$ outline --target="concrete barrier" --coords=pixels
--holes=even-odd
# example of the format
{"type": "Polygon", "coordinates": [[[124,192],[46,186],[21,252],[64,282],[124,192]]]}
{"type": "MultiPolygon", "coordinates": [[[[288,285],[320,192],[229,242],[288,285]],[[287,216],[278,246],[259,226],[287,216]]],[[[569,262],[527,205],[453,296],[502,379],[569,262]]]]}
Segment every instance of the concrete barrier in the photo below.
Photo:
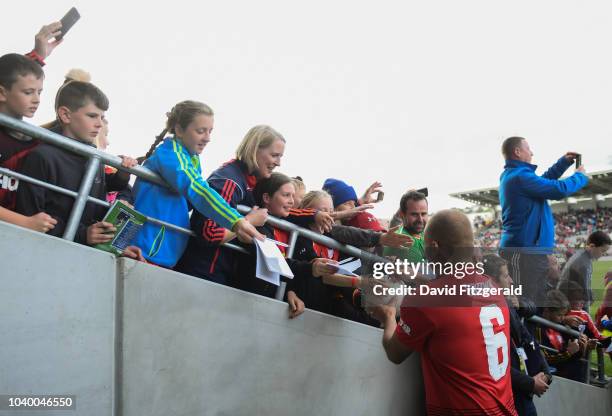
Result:
{"type": "Polygon", "coordinates": [[[180,414],[215,415],[387,415],[424,414],[424,396],[417,356],[400,366],[389,363],[381,348],[381,330],[311,311],[293,320],[288,320],[286,304],[148,265],[125,260],[119,266],[120,276],[123,280],[122,370],[123,384],[120,407],[126,415],[157,415],[180,414]]]}
{"type": "Polygon", "coordinates": [[[534,397],[534,402],[538,411],[539,416],[575,415],[588,416],[600,416],[612,414],[612,390],[592,386],[570,380],[559,378],[555,378],[549,390],[540,398],[534,397]]]}
{"type": "MultiPolygon", "coordinates": [[[[110,254],[0,222],[0,251],[2,255],[0,282],[0,394],[76,394],[76,411],[0,411],[0,415],[182,415],[361,415],[386,416],[424,414],[424,393],[417,355],[398,367],[388,362],[380,346],[381,330],[311,311],[294,320],[288,320],[285,304],[152,266],[124,259],[117,261],[110,254]]],[[[540,415],[607,415],[612,413],[611,391],[557,378],[545,396],[535,400],[540,415]]]]}
{"type": "MultiPolygon", "coordinates": [[[[39,395],[43,394],[76,395],[76,411],[49,412],[54,415],[110,415],[113,410],[114,371],[116,262],[113,256],[104,252],[0,222],[0,251],[2,258],[0,281],[0,394],[39,395]]],[[[19,410],[9,414],[26,415],[27,411],[19,410]]],[[[45,411],[33,411],[37,415],[44,415],[45,411]]]]}

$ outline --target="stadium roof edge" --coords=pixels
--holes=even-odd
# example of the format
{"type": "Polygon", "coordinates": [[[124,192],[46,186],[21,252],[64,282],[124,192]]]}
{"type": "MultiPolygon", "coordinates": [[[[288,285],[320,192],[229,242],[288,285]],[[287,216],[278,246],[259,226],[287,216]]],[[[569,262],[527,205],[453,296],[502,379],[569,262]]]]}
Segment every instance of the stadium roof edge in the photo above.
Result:
{"type": "MultiPolygon", "coordinates": [[[[576,198],[592,197],[596,195],[612,195],[612,169],[607,169],[589,173],[587,175],[590,180],[587,186],[572,196],[576,198]]],[[[499,204],[499,196],[498,187],[489,187],[474,190],[450,193],[449,196],[479,205],[493,207],[499,204]]]]}

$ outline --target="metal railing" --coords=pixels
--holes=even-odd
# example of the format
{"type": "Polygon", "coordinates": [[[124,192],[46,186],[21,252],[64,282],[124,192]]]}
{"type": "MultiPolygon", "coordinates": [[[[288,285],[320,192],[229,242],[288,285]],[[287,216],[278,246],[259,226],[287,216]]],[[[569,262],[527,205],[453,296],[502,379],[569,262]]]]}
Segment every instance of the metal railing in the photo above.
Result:
{"type": "MultiPolygon", "coordinates": [[[[4,168],[0,168],[0,173],[75,198],[75,202],[71,212],[62,238],[73,241],[87,201],[109,208],[109,203],[90,196],[91,189],[97,172],[102,162],[119,170],[126,171],[140,178],[165,187],[169,187],[165,181],[155,173],[141,165],[130,168],[122,167],[122,159],[99,150],[92,146],[70,139],[41,127],[29,124],[0,113],[0,125],[12,130],[19,131],[31,137],[82,156],[88,158],[85,174],[77,192],[54,185],[4,168]]],[[[387,259],[349,245],[342,244],[331,238],[297,226],[287,221],[269,216],[267,222],[275,227],[289,232],[290,236],[288,244],[287,257],[291,258],[294,253],[295,244],[299,235],[333,249],[337,249],[352,256],[358,257],[362,260],[372,262],[387,262],[387,259]]],[[[194,236],[192,230],[180,227],[148,216],[147,221],[187,235],[194,236]]],[[[230,243],[224,243],[227,248],[248,254],[248,251],[241,247],[230,243]]],[[[275,294],[276,299],[282,299],[284,295],[285,285],[284,281],[275,294]]],[[[238,211],[244,214],[248,213],[252,208],[239,204],[238,211]]]]}
{"type": "MultiPolygon", "coordinates": [[[[90,196],[90,192],[97,172],[102,162],[119,170],[126,171],[142,179],[152,182],[161,186],[168,187],[167,183],[159,176],[150,170],[142,166],[136,166],[132,168],[123,167],[121,158],[99,150],[94,147],[65,137],[40,127],[26,123],[0,113],[0,125],[12,130],[19,131],[31,137],[82,156],[88,158],[85,174],[77,192],[54,185],[4,168],[0,168],[0,173],[75,198],[75,202],[72,209],[62,238],[73,241],[87,201],[109,208],[110,203],[90,196]]],[[[338,250],[368,262],[388,262],[389,260],[358,248],[340,243],[333,239],[304,228],[299,227],[287,221],[269,216],[267,222],[275,227],[289,232],[290,236],[288,244],[287,258],[293,257],[296,240],[301,236],[330,248],[338,250]]],[[[549,321],[538,316],[533,316],[527,319],[537,324],[549,327],[572,337],[578,337],[580,332],[549,321]]],[[[190,236],[196,235],[190,230],[147,216],[147,221],[190,236]]],[[[598,347],[598,382],[606,383],[604,371],[603,349],[598,347]]],[[[227,248],[249,254],[244,248],[229,243],[224,243],[227,248]]],[[[276,292],[276,299],[283,299],[285,286],[283,282],[276,292]]],[[[243,214],[248,213],[252,208],[240,204],[236,209],[243,214]]]]}
{"type": "MultiPolygon", "coordinates": [[[[543,318],[540,316],[535,315],[527,318],[527,320],[537,325],[551,328],[561,333],[573,338],[579,338],[582,333],[567,326],[556,323],[543,318]]],[[[597,379],[595,384],[599,386],[607,386],[607,380],[605,374],[605,365],[604,348],[599,343],[596,349],[597,361],[597,379]]],[[[590,375],[590,355],[584,358],[588,363],[586,371],[586,379],[588,384],[591,384],[590,375]]],[[[541,347],[552,351],[558,353],[559,351],[541,346],[541,347]]]]}

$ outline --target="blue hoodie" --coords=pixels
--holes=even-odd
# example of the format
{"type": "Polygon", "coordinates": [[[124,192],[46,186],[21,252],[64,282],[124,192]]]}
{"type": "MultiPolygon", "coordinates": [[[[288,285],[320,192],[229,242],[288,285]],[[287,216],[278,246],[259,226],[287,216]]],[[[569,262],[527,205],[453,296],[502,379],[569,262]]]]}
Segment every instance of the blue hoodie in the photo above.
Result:
{"type": "MultiPolygon", "coordinates": [[[[242,216],[223,199],[202,177],[198,155],[192,155],[175,137],[167,137],[146,162],[144,166],[161,176],[167,182],[171,189],[160,186],[139,178],[136,182],[134,188],[136,210],[148,216],[182,227],[189,229],[189,211],[193,208],[223,227],[231,230],[234,225],[242,216]]],[[[151,223],[146,223],[135,239],[134,244],[142,249],[144,257],[149,261],[165,267],[173,267],[184,252],[189,236],[151,223]]]]}
{"type": "Polygon", "coordinates": [[[582,188],[589,182],[587,176],[578,172],[563,180],[558,179],[573,163],[562,157],[546,172],[541,177],[534,174],[537,166],[517,160],[506,160],[505,168],[500,178],[499,198],[502,211],[502,233],[500,243],[500,248],[508,249],[521,248],[521,252],[536,254],[548,254],[552,252],[555,237],[554,222],[551,209],[547,201],[549,199],[558,200],[568,197],[582,188]]]}

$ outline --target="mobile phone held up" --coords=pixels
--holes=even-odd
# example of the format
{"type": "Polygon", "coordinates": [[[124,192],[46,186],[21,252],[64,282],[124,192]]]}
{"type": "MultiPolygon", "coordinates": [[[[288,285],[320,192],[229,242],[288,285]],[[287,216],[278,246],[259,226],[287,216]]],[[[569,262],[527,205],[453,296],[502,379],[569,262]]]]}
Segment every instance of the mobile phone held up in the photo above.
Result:
{"type": "Polygon", "coordinates": [[[382,191],[378,191],[377,197],[376,201],[377,203],[382,201],[384,198],[384,192],[382,191]]]}
{"type": "Polygon", "coordinates": [[[60,21],[62,25],[61,29],[61,33],[56,37],[56,40],[61,40],[63,37],[72,27],[80,18],[80,14],[75,7],[72,7],[60,21]]]}
{"type": "Polygon", "coordinates": [[[577,154],[575,158],[575,167],[578,168],[582,165],[582,156],[581,154],[577,154]]]}

